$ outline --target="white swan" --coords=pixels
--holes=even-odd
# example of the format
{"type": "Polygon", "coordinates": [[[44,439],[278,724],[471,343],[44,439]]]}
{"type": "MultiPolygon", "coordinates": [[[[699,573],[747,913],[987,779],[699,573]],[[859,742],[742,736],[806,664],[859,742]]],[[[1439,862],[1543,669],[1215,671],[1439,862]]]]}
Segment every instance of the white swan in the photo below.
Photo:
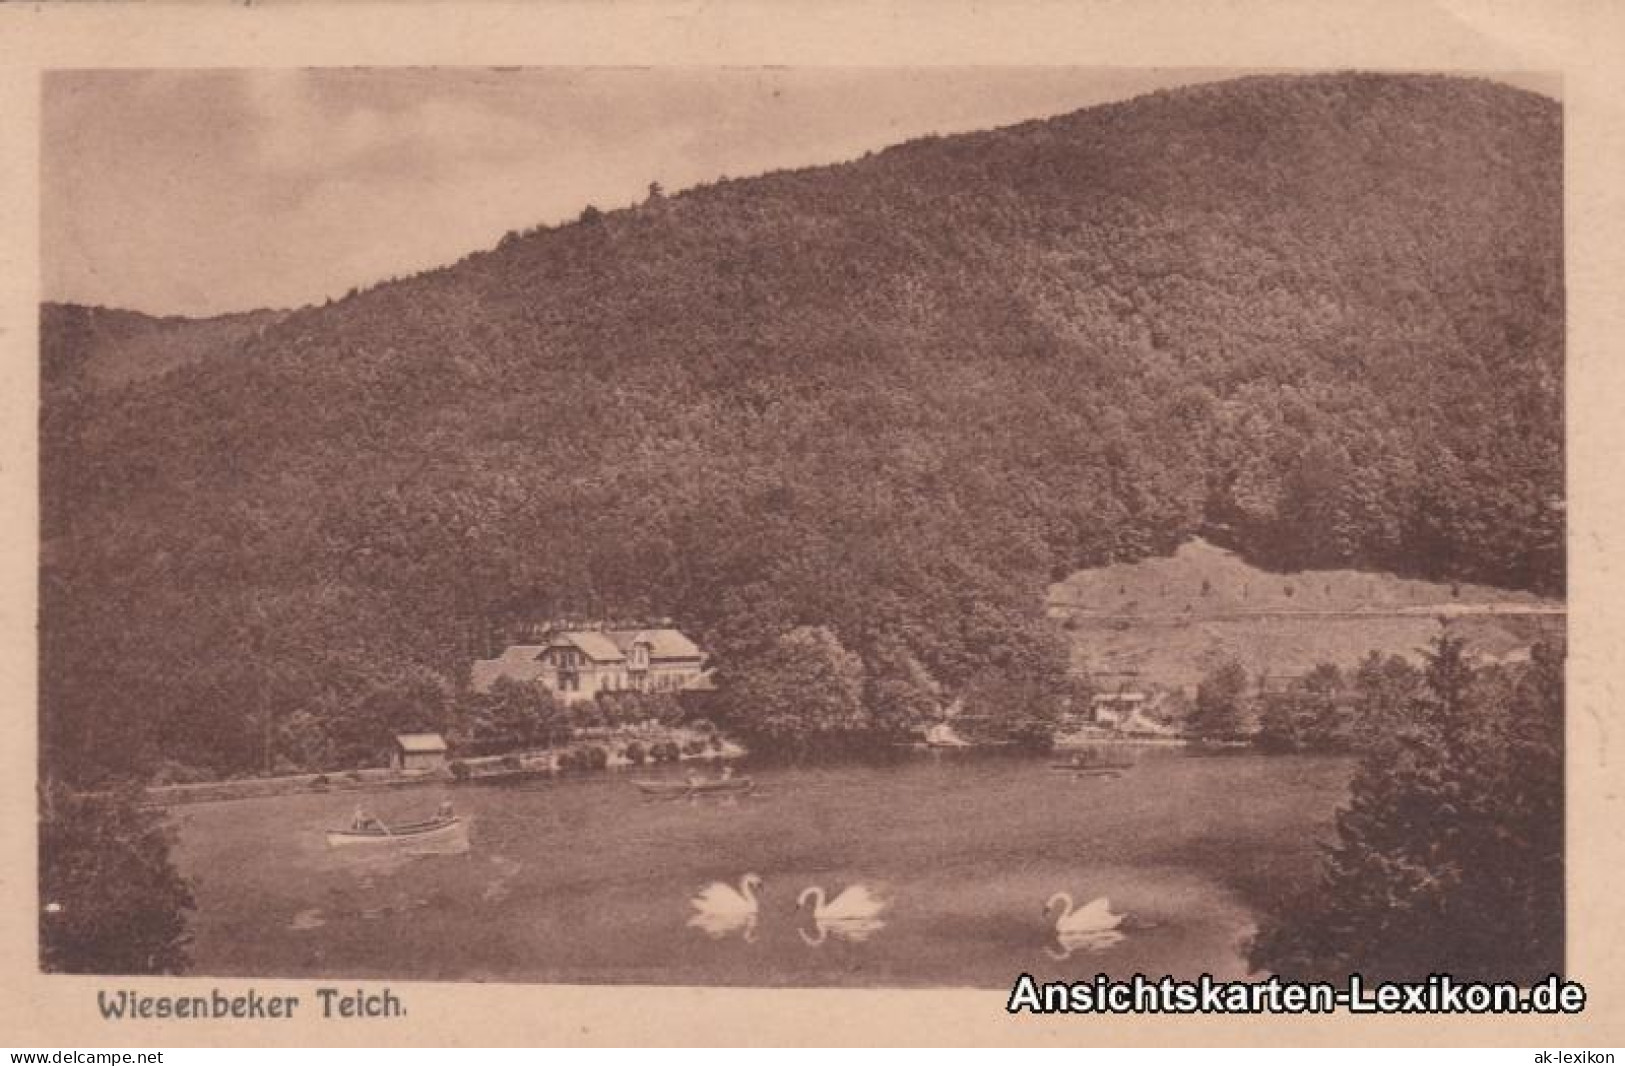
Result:
{"type": "Polygon", "coordinates": [[[888,903],[862,885],[851,885],[832,900],[827,901],[822,887],[812,886],[804,889],[797,899],[798,912],[811,902],[816,936],[809,936],[803,928],[797,932],[809,946],[819,946],[830,936],[854,942],[862,942],[884,927],[885,923],[880,916],[888,903]]]}
{"type": "Polygon", "coordinates": [[[759,905],[755,892],[763,886],[762,877],[753,873],[742,876],[738,890],[722,882],[714,882],[703,889],[690,901],[697,912],[690,917],[688,924],[716,938],[740,931],[747,942],[754,941],[759,905]]]}
{"type": "Polygon", "coordinates": [[[714,882],[703,889],[693,898],[692,903],[697,909],[711,913],[756,913],[760,910],[755,892],[763,887],[763,879],[755,873],[747,873],[740,879],[740,886],[737,890],[723,882],[714,882]]]}
{"type": "Polygon", "coordinates": [[[1054,925],[1061,952],[1046,946],[1045,951],[1050,957],[1059,961],[1067,959],[1076,951],[1098,952],[1111,947],[1126,938],[1118,929],[1126,916],[1112,911],[1108,897],[1101,897],[1077,908],[1071,896],[1064,892],[1056,892],[1046,903],[1043,913],[1047,918],[1051,911],[1061,908],[1054,925]]]}
{"type": "Polygon", "coordinates": [[[887,904],[863,885],[851,885],[832,900],[826,901],[824,889],[818,886],[806,887],[797,898],[797,910],[803,909],[811,898],[814,920],[829,921],[870,920],[878,917],[887,904]]]}
{"type": "Polygon", "coordinates": [[[1118,929],[1125,916],[1111,911],[1109,897],[1100,897],[1080,907],[1076,907],[1069,893],[1057,892],[1047,901],[1043,912],[1046,917],[1059,906],[1061,910],[1054,925],[1058,934],[1108,931],[1118,929]]]}

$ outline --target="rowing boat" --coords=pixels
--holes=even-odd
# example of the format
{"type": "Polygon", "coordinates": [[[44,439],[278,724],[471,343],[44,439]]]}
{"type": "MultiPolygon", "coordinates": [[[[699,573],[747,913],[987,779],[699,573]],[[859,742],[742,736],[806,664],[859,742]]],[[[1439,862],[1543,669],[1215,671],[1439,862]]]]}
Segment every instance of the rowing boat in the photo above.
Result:
{"type": "Polygon", "coordinates": [[[331,847],[437,839],[456,830],[461,823],[461,818],[454,816],[395,826],[374,825],[364,829],[331,829],[326,832],[327,843],[331,847]]]}
{"type": "Polygon", "coordinates": [[[1101,773],[1109,772],[1116,773],[1133,768],[1134,764],[1130,762],[1077,761],[1051,763],[1051,769],[1064,772],[1101,773]]]}
{"type": "Polygon", "coordinates": [[[680,781],[656,781],[640,780],[633,782],[643,793],[649,795],[678,797],[692,795],[741,793],[750,791],[754,787],[752,779],[746,777],[694,782],[680,781]]]}

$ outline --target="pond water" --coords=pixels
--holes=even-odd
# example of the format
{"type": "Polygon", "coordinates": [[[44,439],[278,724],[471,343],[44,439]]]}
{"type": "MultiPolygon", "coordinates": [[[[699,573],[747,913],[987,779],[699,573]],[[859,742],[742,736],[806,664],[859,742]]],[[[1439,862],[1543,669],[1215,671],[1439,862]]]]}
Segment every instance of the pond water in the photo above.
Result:
{"type": "Polygon", "coordinates": [[[669,769],[604,774],[502,787],[426,787],[386,793],[306,795],[176,808],[180,866],[195,882],[194,972],[201,975],[781,986],[958,986],[1007,988],[1021,971],[1043,978],[1131,974],[1234,977],[1248,973],[1243,947],[1260,908],[1310,880],[1352,770],[1347,760],[1165,749],[1111,751],[1136,764],[1118,777],[1082,777],[1050,769],[1051,758],[965,753],[917,754],[890,763],[741,768],[758,786],[746,797],[669,800],[643,797],[630,779],[676,775],[669,769]],[[426,816],[446,798],[468,819],[466,836],[426,852],[326,845],[323,830],[347,823],[358,798],[387,821],[426,816]],[[1064,890],[1083,908],[1103,896],[1124,920],[1116,929],[1058,936],[1050,896],[1064,890]],[[755,922],[718,910],[702,916],[691,900],[713,881],[736,886],[747,872],[763,879],[755,922]],[[823,923],[795,904],[804,887],[817,885],[831,897],[856,884],[885,903],[877,914],[827,914],[823,923]]]}

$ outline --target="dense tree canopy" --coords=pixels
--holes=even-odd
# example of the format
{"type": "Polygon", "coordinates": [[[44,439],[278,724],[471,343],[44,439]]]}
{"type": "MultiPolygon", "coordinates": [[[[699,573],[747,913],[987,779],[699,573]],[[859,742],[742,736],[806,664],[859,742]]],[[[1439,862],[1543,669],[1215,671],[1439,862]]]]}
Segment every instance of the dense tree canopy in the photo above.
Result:
{"type": "Polygon", "coordinates": [[[188,963],[186,917],[194,905],[191,890],[171,863],[169,832],[162,813],[141,806],[139,794],[125,788],[98,795],[79,795],[49,780],[41,789],[40,852],[40,945],[42,969],[55,972],[119,974],[183,973],[188,963]]]}
{"type": "Polygon", "coordinates": [[[1363,734],[1355,709],[1344,696],[1345,681],[1335,664],[1321,663],[1303,676],[1293,680],[1285,693],[1263,693],[1263,707],[1258,725],[1257,743],[1267,750],[1340,750],[1354,746],[1363,734]]]}
{"type": "Polygon", "coordinates": [[[1253,950],[1255,965],[1298,979],[1344,980],[1353,972],[1373,980],[1420,980],[1442,971],[1464,980],[1538,980],[1563,969],[1564,890],[1563,873],[1563,669],[1561,653],[1550,645],[1537,645],[1528,664],[1472,670],[1458,640],[1444,635],[1430,650],[1422,685],[1410,695],[1406,725],[1388,732],[1366,756],[1353,782],[1320,883],[1299,899],[1288,901],[1264,924],[1253,950]]]}
{"type": "Polygon", "coordinates": [[[824,734],[861,731],[869,725],[863,699],[864,674],[862,660],[842,646],[835,634],[825,627],[799,627],[782,634],[767,651],[750,659],[747,667],[737,670],[727,696],[733,718],[767,737],[798,741],[824,734]]]}
{"type": "Polygon", "coordinates": [[[463,262],[322,306],[235,324],[147,328],[90,308],[44,308],[42,734],[51,758],[82,779],[150,769],[165,752],[217,774],[381,755],[391,728],[450,725],[471,657],[489,652],[508,622],[551,616],[674,616],[729,670],[746,676],[801,626],[823,630],[863,665],[859,683],[882,721],[963,697],[986,713],[1050,711],[1067,663],[1039,611],[1043,585],[1075,568],[1164,552],[1199,529],[1268,565],[1355,564],[1551,591],[1563,586],[1560,108],[1549,100],[1492,83],[1440,77],[1349,76],[1259,78],[1168,92],[996,132],[917,141],[848,164],[718,183],[518,235],[463,262]],[[137,335],[180,347],[132,372],[88,372],[118,361],[120,338],[137,335]]]}
{"type": "Polygon", "coordinates": [[[1250,687],[1246,671],[1238,660],[1228,659],[1214,668],[1198,685],[1195,702],[1185,724],[1187,732],[1195,736],[1217,740],[1234,739],[1250,731],[1247,716],[1247,699],[1250,687]]]}

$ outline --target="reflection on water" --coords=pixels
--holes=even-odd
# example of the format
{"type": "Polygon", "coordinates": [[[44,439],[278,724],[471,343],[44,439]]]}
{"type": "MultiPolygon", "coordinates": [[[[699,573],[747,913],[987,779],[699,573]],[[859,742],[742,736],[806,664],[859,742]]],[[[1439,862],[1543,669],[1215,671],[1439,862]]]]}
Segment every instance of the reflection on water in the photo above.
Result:
{"type": "Polygon", "coordinates": [[[523,868],[524,864],[502,855],[492,855],[489,861],[492,868],[495,872],[491,879],[485,883],[481,893],[482,899],[488,902],[500,902],[508,897],[511,892],[510,884],[523,868]]]}
{"type": "Polygon", "coordinates": [[[343,822],[354,795],[307,795],[179,808],[177,858],[196,886],[194,970],[206,975],[763,985],[951,985],[1007,988],[1014,974],[1076,979],[1078,959],[1111,974],[1246,976],[1245,946],[1257,910],[1312,879],[1332,813],[1345,795],[1349,764],[1339,759],[1144,752],[1111,788],[1082,790],[1042,760],[957,754],[885,765],[752,768],[760,793],[735,804],[647,804],[626,777],[609,774],[510,789],[427,787],[398,798],[402,815],[450,798],[473,822],[460,837],[428,846],[328,849],[324,829],[343,822]],[[1066,929],[1038,904],[1069,885],[1089,902],[1065,912],[1097,919],[1066,929]],[[841,889],[829,899],[800,887],[841,889]],[[1102,927],[1099,910],[1122,924],[1102,927]]]}
{"type": "Polygon", "coordinates": [[[290,929],[303,931],[315,929],[325,925],[326,920],[321,908],[306,908],[294,915],[289,924],[290,929]]]}
{"type": "Polygon", "coordinates": [[[715,939],[737,934],[746,942],[755,942],[758,915],[754,912],[746,913],[697,913],[689,919],[688,925],[705,933],[715,939]]]}
{"type": "Polygon", "coordinates": [[[797,929],[803,942],[814,947],[820,946],[830,937],[852,943],[858,943],[866,941],[875,933],[884,928],[886,923],[878,918],[821,919],[814,917],[815,934],[809,935],[805,929],[797,929]]]}
{"type": "Polygon", "coordinates": [[[1045,952],[1053,960],[1064,961],[1076,952],[1095,954],[1108,950],[1126,939],[1126,934],[1116,929],[1093,931],[1057,932],[1059,951],[1054,947],[1046,947],[1045,952]]]}

